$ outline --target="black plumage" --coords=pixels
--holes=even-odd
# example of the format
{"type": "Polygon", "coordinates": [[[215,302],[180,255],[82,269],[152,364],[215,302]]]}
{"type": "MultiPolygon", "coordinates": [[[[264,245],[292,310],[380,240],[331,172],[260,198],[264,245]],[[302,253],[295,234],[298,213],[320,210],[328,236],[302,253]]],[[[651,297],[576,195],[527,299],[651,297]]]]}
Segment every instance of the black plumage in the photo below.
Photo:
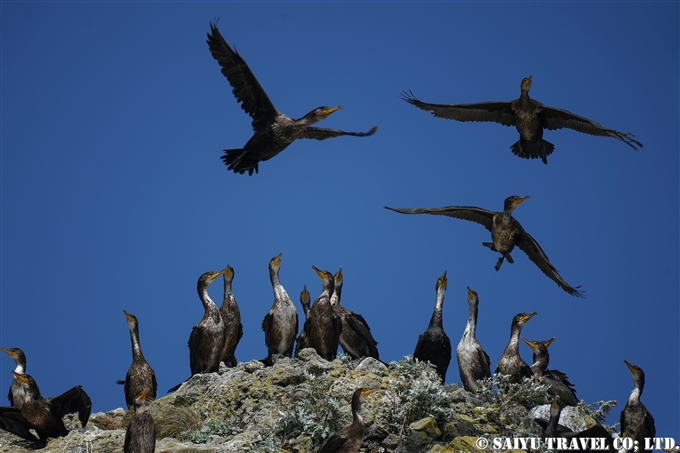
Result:
{"type": "Polygon", "coordinates": [[[353,394],[351,406],[353,417],[353,421],[350,425],[335,433],[324,442],[316,453],[356,453],[361,446],[366,435],[366,431],[361,414],[361,406],[366,397],[378,389],[377,388],[369,389],[359,388],[353,394]]]}
{"type": "Polygon", "coordinates": [[[262,321],[262,329],[265,335],[265,343],[269,351],[264,363],[271,364],[279,357],[291,357],[298,329],[298,313],[296,308],[279,279],[279,272],[282,253],[271,259],[269,265],[269,273],[274,295],[274,301],[272,306],[262,321]]]}
{"type": "Polygon", "coordinates": [[[478,314],[478,307],[479,301],[477,293],[468,287],[467,290],[467,298],[469,305],[469,317],[462,337],[457,347],[456,352],[457,360],[461,381],[468,392],[476,392],[480,389],[477,380],[491,378],[490,362],[490,358],[476,338],[476,330],[478,314]]]}
{"type": "Polygon", "coordinates": [[[644,443],[644,438],[654,438],[656,433],[654,418],[641,401],[640,398],[643,392],[645,384],[645,376],[644,372],[639,366],[633,365],[625,360],[624,362],[633,376],[634,387],[625,406],[620,415],[621,437],[627,437],[632,439],[639,444],[641,450],[644,443]]]}
{"type": "Polygon", "coordinates": [[[135,412],[127,428],[124,441],[124,453],[155,453],[156,434],[154,421],[146,403],[148,393],[150,389],[145,389],[137,394],[134,401],[134,406],[135,412]]]}
{"type": "Polygon", "coordinates": [[[4,407],[0,409],[0,427],[29,440],[36,439],[28,430],[33,429],[39,438],[32,444],[30,448],[43,448],[47,444],[47,439],[65,436],[69,433],[62,420],[65,414],[78,412],[81,424],[84,428],[88,422],[92,404],[91,400],[81,386],[76,386],[58,396],[47,398],[43,398],[35,381],[30,375],[13,372],[14,378],[21,384],[25,392],[26,397],[22,407],[4,407]]]}
{"type": "Polygon", "coordinates": [[[139,339],[139,326],[137,318],[123,310],[126,318],[130,334],[132,350],[132,363],[127,372],[124,384],[124,392],[127,406],[130,408],[134,406],[137,395],[146,388],[148,391],[147,399],[156,399],[157,383],[155,372],[146,360],[142,352],[141,345],[139,339]]]}
{"type": "Polygon", "coordinates": [[[448,367],[450,363],[452,350],[450,340],[443,328],[442,315],[443,303],[447,285],[446,270],[443,275],[439,277],[436,283],[436,298],[434,310],[428,327],[419,337],[413,355],[414,359],[421,361],[428,361],[435,367],[437,372],[441,379],[442,384],[444,384],[448,367]]]}
{"type": "Polygon", "coordinates": [[[228,45],[215,25],[211,23],[207,41],[211,54],[221,67],[222,74],[226,77],[232,87],[234,96],[245,112],[251,117],[254,134],[242,149],[225,150],[222,159],[230,170],[240,174],[258,172],[258,164],[275,156],[297,139],[303,138],[321,140],[346,135],[363,137],[373,135],[377,129],[377,125],[367,132],[347,132],[335,129],[320,128],[311,126],[343,107],[318,107],[299,119],[293,119],[277,111],[242,57],[228,45]]]}
{"type": "Polygon", "coordinates": [[[221,360],[228,367],[235,367],[237,363],[235,352],[239,342],[243,335],[243,330],[240,312],[238,305],[232,290],[232,284],[234,276],[234,270],[231,266],[227,265],[222,273],[223,277],[224,287],[223,301],[219,311],[225,326],[225,340],[221,360]]]}
{"type": "MultiPolygon", "coordinates": [[[[303,310],[305,317],[305,325],[307,320],[310,309],[311,300],[310,295],[305,284],[300,296],[300,300],[303,310]]],[[[295,350],[294,354],[297,358],[299,353],[302,349],[309,347],[306,331],[303,324],[303,329],[301,329],[298,337],[296,341],[295,350]]]]}
{"type": "Polygon", "coordinates": [[[509,382],[514,383],[521,382],[523,378],[530,378],[533,374],[530,368],[522,358],[519,353],[519,336],[523,327],[527,321],[538,313],[534,312],[529,314],[525,313],[518,314],[512,319],[510,338],[508,343],[498,362],[495,372],[500,374],[509,376],[509,382]]]}
{"type": "MultiPolygon", "coordinates": [[[[10,349],[0,348],[0,351],[4,352],[10,356],[15,362],[16,367],[14,371],[19,374],[24,374],[26,371],[26,367],[27,363],[25,353],[19,348],[8,348],[10,349]]],[[[8,398],[11,406],[21,407],[25,399],[25,393],[22,385],[15,379],[13,379],[9,389],[8,398]]]]}
{"type": "Polygon", "coordinates": [[[571,287],[560,275],[538,243],[521,225],[512,215],[515,208],[529,197],[509,196],[504,203],[504,211],[496,212],[477,207],[467,206],[451,206],[439,208],[393,208],[385,206],[386,209],[405,214],[421,214],[442,215],[478,223],[491,232],[492,242],[482,242],[482,245],[501,254],[495,267],[498,272],[505,258],[510,264],[514,263],[510,254],[517,245],[541,271],[561,288],[569,294],[578,297],[585,297],[585,293],[577,289],[581,286],[571,287]]]}
{"type": "Polygon", "coordinates": [[[372,357],[379,360],[379,353],[377,347],[377,343],[372,336],[370,328],[365,320],[361,315],[347,309],[340,304],[343,281],[342,267],[334,276],[334,290],[330,300],[336,315],[341,320],[342,326],[339,342],[342,347],[344,352],[350,355],[354,359],[361,359],[367,357],[372,357]]]}
{"type": "Polygon", "coordinates": [[[511,146],[512,153],[519,157],[530,159],[539,158],[547,165],[547,156],[553,152],[554,145],[542,139],[544,129],[552,130],[566,128],[595,136],[612,137],[620,140],[635,149],[642,146],[631,133],[624,133],[607,128],[593,121],[564,110],[547,106],[530,98],[529,93],[532,83],[532,76],[523,79],[521,83],[521,93],[519,99],[507,102],[487,102],[468,104],[431,104],[420,101],[411,92],[402,94],[402,99],[422,110],[429,111],[436,117],[461,121],[495,122],[507,126],[515,126],[521,138],[511,146]]]}
{"type": "Polygon", "coordinates": [[[559,396],[562,403],[569,406],[575,406],[579,403],[573,384],[568,380],[568,376],[564,373],[558,370],[553,370],[547,369],[549,362],[549,356],[548,347],[554,340],[554,338],[544,341],[533,341],[521,338],[532,350],[533,354],[533,363],[530,368],[535,377],[547,385],[550,394],[559,396]]]}
{"type": "Polygon", "coordinates": [[[342,324],[330,303],[330,298],[334,289],[334,282],[333,275],[329,271],[321,270],[313,266],[312,267],[322,281],[323,288],[322,292],[312,305],[309,311],[304,327],[307,339],[308,347],[315,349],[316,353],[326,360],[331,361],[335,359],[339,343],[339,338],[341,334],[342,324]]]}

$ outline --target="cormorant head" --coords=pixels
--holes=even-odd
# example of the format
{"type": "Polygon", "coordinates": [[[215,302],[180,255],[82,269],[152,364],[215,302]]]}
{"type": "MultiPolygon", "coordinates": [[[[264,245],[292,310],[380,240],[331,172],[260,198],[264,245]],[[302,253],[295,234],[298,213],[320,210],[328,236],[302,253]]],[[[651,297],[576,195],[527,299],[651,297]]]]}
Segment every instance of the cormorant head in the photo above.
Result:
{"type": "Polygon", "coordinates": [[[132,331],[138,324],[138,322],[136,317],[132,314],[127,313],[125,310],[123,310],[129,327],[132,331]]]}
{"type": "Polygon", "coordinates": [[[310,295],[306,287],[306,285],[304,285],[304,287],[300,295],[300,301],[306,315],[310,308],[310,295]]]}
{"type": "Polygon", "coordinates": [[[35,381],[34,380],[30,375],[18,373],[14,371],[11,371],[11,372],[16,380],[23,386],[21,387],[30,387],[31,385],[35,385],[35,381]]]}
{"type": "Polygon", "coordinates": [[[643,370],[639,367],[631,364],[624,359],[624,362],[630,371],[633,377],[634,383],[639,384],[638,386],[641,388],[644,386],[645,379],[645,375],[643,370]]]}
{"type": "Polygon", "coordinates": [[[341,266],[334,276],[334,280],[336,288],[339,284],[341,286],[343,282],[343,279],[342,268],[341,266]]]}
{"type": "Polygon", "coordinates": [[[528,93],[531,87],[532,83],[532,74],[528,77],[523,79],[521,83],[521,89],[523,93],[528,93]]]}
{"type": "Polygon", "coordinates": [[[207,272],[201,275],[198,280],[197,287],[200,294],[202,289],[207,288],[217,277],[223,273],[223,270],[218,272],[207,272]]]}
{"type": "Polygon", "coordinates": [[[278,272],[278,271],[280,267],[282,253],[281,253],[277,256],[272,258],[270,261],[269,265],[270,269],[274,271],[274,272],[278,272]]]}
{"type": "Polygon", "coordinates": [[[22,350],[18,348],[11,348],[7,349],[3,348],[0,348],[0,351],[4,352],[7,354],[18,363],[22,361],[23,360],[24,364],[26,360],[24,354],[22,350]]]}
{"type": "Polygon", "coordinates": [[[148,394],[150,390],[151,389],[147,388],[137,394],[135,400],[135,405],[143,405],[146,400],[148,394]]]}
{"type": "Polygon", "coordinates": [[[505,199],[504,204],[504,212],[509,213],[513,212],[515,208],[521,204],[524,201],[531,197],[529,196],[522,197],[514,195],[505,199]]]}
{"type": "Polygon", "coordinates": [[[357,410],[361,407],[361,403],[364,402],[366,397],[374,392],[380,388],[377,387],[375,388],[367,389],[363,388],[359,388],[353,393],[352,402],[352,407],[353,411],[357,410]]]}
{"type": "Polygon", "coordinates": [[[440,289],[445,290],[446,290],[447,286],[447,276],[446,278],[447,271],[445,271],[443,275],[439,277],[436,283],[436,290],[439,291],[440,289]]]}
{"type": "Polygon", "coordinates": [[[227,265],[223,270],[222,272],[224,281],[227,283],[231,283],[234,277],[234,269],[229,265],[227,265]]]}
{"type": "Polygon", "coordinates": [[[520,328],[524,326],[527,321],[537,314],[537,312],[533,312],[528,314],[526,313],[522,313],[518,314],[513,318],[512,325],[518,325],[520,328]]]}
{"type": "Polygon", "coordinates": [[[477,305],[478,303],[478,296],[476,292],[468,287],[467,288],[467,293],[468,301],[470,305],[477,305]]]}
{"type": "Polygon", "coordinates": [[[304,119],[311,120],[312,123],[318,122],[326,118],[331,114],[336,111],[342,109],[342,106],[333,107],[323,106],[315,109],[305,115],[304,119]]]}
{"type": "Polygon", "coordinates": [[[324,287],[325,288],[326,287],[330,284],[331,288],[333,288],[333,281],[334,283],[333,275],[328,271],[319,269],[314,266],[312,266],[313,269],[317,274],[321,280],[324,287]]]}
{"type": "Polygon", "coordinates": [[[553,395],[551,402],[550,409],[550,413],[551,417],[559,417],[559,415],[562,409],[566,406],[565,404],[558,395],[553,395]]]}

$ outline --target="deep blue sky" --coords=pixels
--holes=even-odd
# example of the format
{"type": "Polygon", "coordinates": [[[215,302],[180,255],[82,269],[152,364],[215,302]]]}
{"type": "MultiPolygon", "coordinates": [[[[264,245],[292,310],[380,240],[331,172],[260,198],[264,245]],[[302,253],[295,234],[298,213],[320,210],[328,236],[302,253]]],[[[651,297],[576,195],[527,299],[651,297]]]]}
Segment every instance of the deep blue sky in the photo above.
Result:
{"type": "MultiPolygon", "coordinates": [[[[443,323],[456,349],[467,318],[466,285],[480,293],[478,337],[495,365],[508,340],[511,317],[520,312],[538,311],[522,332],[529,340],[557,339],[550,348],[551,366],[567,373],[583,400],[619,400],[610,422],[616,422],[633,386],[624,358],[646,370],[647,384],[642,399],[655,418],[658,436],[677,436],[679,429],[679,228],[678,3],[444,3],[39,3],[2,3],[2,259],[0,347],[22,347],[44,395],[54,395],[82,383],[98,412],[124,406],[123,388],[113,383],[124,377],[132,356],[123,308],[139,317],[143,349],[163,391],[189,376],[187,338],[203,312],[195,287],[201,273],[231,264],[235,270],[234,291],[242,312],[244,335],[236,354],[241,362],[266,356],[261,321],[274,300],[266,268],[270,259],[282,251],[281,281],[295,302],[305,283],[315,299],[322,287],[311,266],[345,273],[343,304],[367,318],[385,362],[409,356],[432,313],[437,277],[449,271],[443,323]],[[318,126],[362,132],[379,123],[374,137],[296,142],[250,177],[229,172],[219,159],[223,149],[242,147],[251,135],[250,120],[237,103],[205,43],[210,21],[217,17],[223,37],[241,53],[279,111],[298,118],[319,105],[345,106],[318,126]],[[424,102],[464,103],[517,98],[521,79],[533,74],[532,97],[623,132],[632,131],[645,147],[637,152],[615,139],[589,136],[565,129],[545,133],[556,148],[547,163],[516,158],[508,148],[519,138],[516,130],[495,124],[461,123],[435,118],[399,99],[399,92],[410,89],[424,102]],[[571,285],[582,285],[588,297],[583,301],[565,294],[517,249],[514,263],[493,271],[498,255],[480,245],[491,237],[482,226],[449,218],[401,215],[382,208],[472,205],[500,211],[507,195],[531,195],[514,213],[571,285]]],[[[10,385],[12,360],[0,357],[0,393],[10,385]]],[[[219,305],[223,287],[218,279],[209,292],[219,305]]],[[[454,357],[446,383],[460,381],[454,357]]],[[[530,349],[522,344],[521,354],[530,363],[530,349]]]]}

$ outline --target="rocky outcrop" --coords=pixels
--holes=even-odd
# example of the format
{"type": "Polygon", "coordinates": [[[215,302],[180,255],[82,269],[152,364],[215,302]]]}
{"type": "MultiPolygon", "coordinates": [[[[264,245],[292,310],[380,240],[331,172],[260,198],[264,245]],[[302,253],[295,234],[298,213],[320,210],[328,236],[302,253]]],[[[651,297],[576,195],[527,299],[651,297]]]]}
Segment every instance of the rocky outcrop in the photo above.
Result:
{"type": "MultiPolygon", "coordinates": [[[[479,395],[472,395],[456,384],[442,387],[433,366],[407,359],[387,365],[370,357],[356,366],[343,354],[332,362],[325,361],[311,349],[306,349],[295,359],[281,358],[270,368],[257,361],[241,363],[235,368],[221,368],[220,372],[193,376],[174,393],[154,401],[150,406],[157,429],[157,452],[280,452],[313,453],[332,433],[351,423],[350,399],[357,387],[380,387],[363,403],[363,413],[368,433],[361,452],[401,452],[416,453],[479,452],[475,443],[478,437],[540,437],[539,427],[528,417],[531,408],[546,401],[545,387],[529,381],[520,384],[486,381],[479,395]]],[[[96,453],[122,452],[125,429],[131,415],[118,408],[110,412],[93,414],[86,429],[81,429],[74,416],[67,420],[72,431],[67,437],[49,440],[45,453],[69,452],[96,453]]],[[[24,452],[28,443],[3,431],[0,440],[0,452],[24,452]]],[[[600,420],[604,415],[581,402],[581,419],[600,420]]]]}

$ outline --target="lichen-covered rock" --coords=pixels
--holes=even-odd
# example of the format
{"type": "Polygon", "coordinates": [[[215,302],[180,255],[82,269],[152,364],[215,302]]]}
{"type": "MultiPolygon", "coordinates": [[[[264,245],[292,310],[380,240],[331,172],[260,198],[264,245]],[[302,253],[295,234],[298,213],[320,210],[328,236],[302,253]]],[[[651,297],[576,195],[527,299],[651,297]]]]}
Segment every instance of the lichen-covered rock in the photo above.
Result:
{"type": "MultiPolygon", "coordinates": [[[[479,453],[473,443],[479,437],[536,437],[540,435],[539,427],[527,417],[528,409],[546,398],[545,389],[529,381],[511,386],[497,386],[493,380],[482,383],[480,392],[473,396],[457,384],[442,386],[434,369],[429,363],[414,362],[410,357],[386,366],[378,360],[367,358],[356,367],[344,353],[332,362],[325,361],[312,349],[304,349],[298,358],[280,358],[269,368],[256,360],[239,364],[233,368],[221,367],[220,372],[196,375],[188,380],[174,393],[152,402],[149,407],[156,424],[156,452],[190,453],[207,452],[314,453],[331,434],[351,423],[351,395],[359,387],[380,389],[366,398],[362,413],[368,431],[361,453],[443,453],[456,452],[479,453]]],[[[43,453],[83,452],[120,453],[132,411],[117,410],[93,414],[86,428],[81,429],[76,415],[65,416],[65,422],[71,433],[66,437],[49,440],[43,453]]],[[[0,452],[25,453],[29,443],[0,430],[0,452]]],[[[601,417],[601,412],[580,404],[577,414],[581,419],[601,417]]]]}

